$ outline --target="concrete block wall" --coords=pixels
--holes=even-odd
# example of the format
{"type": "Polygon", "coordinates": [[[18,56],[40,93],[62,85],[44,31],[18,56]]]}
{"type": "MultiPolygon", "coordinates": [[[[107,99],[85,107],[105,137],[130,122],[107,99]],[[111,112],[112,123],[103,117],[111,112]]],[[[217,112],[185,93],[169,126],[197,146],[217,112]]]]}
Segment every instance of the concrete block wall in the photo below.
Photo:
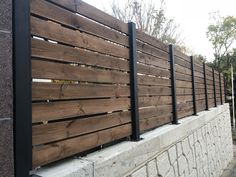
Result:
{"type": "Polygon", "coordinates": [[[165,125],[142,135],[143,140],[136,142],[127,141],[104,149],[100,151],[90,154],[83,158],[75,157],[53,165],[36,170],[33,173],[43,177],[129,177],[220,177],[221,174],[233,157],[233,149],[229,110],[228,103],[214,108],[212,108],[208,111],[203,111],[197,116],[191,116],[180,120],[180,125],[165,125]]]}
{"type": "Polygon", "coordinates": [[[12,0],[1,0],[0,3],[0,177],[13,177],[14,175],[13,150],[13,87],[12,56],[12,0]]]}

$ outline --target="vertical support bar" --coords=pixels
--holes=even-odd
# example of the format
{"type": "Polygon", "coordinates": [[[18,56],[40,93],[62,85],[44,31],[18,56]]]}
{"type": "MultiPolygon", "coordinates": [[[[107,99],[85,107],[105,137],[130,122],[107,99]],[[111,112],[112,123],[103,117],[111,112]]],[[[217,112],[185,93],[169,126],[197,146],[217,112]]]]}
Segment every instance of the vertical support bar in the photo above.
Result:
{"type": "Polygon", "coordinates": [[[226,83],[227,85],[226,81],[226,77],[224,75],[223,79],[224,77],[224,91],[225,103],[227,103],[227,87],[226,83]]]}
{"type": "Polygon", "coordinates": [[[175,62],[174,51],[174,47],[171,43],[171,45],[169,45],[169,52],[170,58],[171,80],[172,97],[173,114],[173,119],[172,123],[174,124],[178,124],[177,106],[176,91],[176,86],[175,69],[175,62]]]}
{"type": "Polygon", "coordinates": [[[128,23],[129,33],[129,39],[130,63],[130,82],[131,100],[131,107],[132,125],[132,140],[134,141],[138,141],[140,140],[140,136],[139,117],[139,113],[138,96],[138,92],[137,73],[137,53],[136,34],[136,28],[135,23],[131,22],[128,23]]]}
{"type": "Polygon", "coordinates": [[[223,104],[222,93],[221,79],[221,73],[219,71],[219,78],[220,90],[220,94],[221,106],[223,104]]]}
{"type": "Polygon", "coordinates": [[[214,75],[215,71],[214,73],[214,68],[212,68],[213,82],[214,96],[214,103],[216,108],[217,106],[216,93],[215,79],[215,73],[214,75]]]}
{"type": "Polygon", "coordinates": [[[31,45],[30,22],[30,4],[29,0],[13,0],[13,68],[14,74],[13,78],[14,82],[14,149],[15,177],[25,177],[29,176],[30,171],[32,167],[32,107],[31,103],[32,99],[31,92],[31,45]]]}
{"type": "Polygon", "coordinates": [[[190,56],[191,64],[191,70],[192,74],[191,72],[192,76],[192,87],[193,101],[193,109],[194,115],[197,115],[196,99],[195,84],[195,74],[194,69],[195,71],[194,67],[194,63],[193,56],[190,56]]]}
{"type": "Polygon", "coordinates": [[[208,99],[208,92],[207,83],[206,72],[206,68],[205,63],[203,63],[203,67],[204,77],[204,82],[205,96],[206,110],[209,110],[208,99]]]}

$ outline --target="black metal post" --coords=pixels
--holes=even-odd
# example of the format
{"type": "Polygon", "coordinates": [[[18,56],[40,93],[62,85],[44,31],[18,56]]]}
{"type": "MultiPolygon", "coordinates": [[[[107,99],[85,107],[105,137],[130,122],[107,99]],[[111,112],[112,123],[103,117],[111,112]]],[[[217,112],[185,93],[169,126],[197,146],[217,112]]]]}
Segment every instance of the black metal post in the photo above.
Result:
{"type": "Polygon", "coordinates": [[[173,114],[173,119],[172,123],[174,124],[178,124],[177,106],[176,91],[176,86],[175,69],[175,64],[174,51],[174,47],[171,43],[171,45],[169,45],[169,52],[170,58],[171,80],[172,97],[173,114]]]}
{"type": "Polygon", "coordinates": [[[223,104],[222,93],[221,79],[221,73],[219,71],[219,78],[220,90],[220,94],[221,106],[223,104]]]}
{"type": "Polygon", "coordinates": [[[14,76],[13,74],[14,86],[14,153],[15,177],[26,177],[30,175],[30,171],[32,168],[32,123],[31,86],[31,45],[30,22],[30,0],[13,0],[13,64],[13,68],[14,76]]]}
{"type": "Polygon", "coordinates": [[[217,106],[216,93],[215,79],[215,73],[214,75],[215,71],[214,73],[214,68],[212,68],[213,82],[214,96],[214,103],[216,108],[217,106]]]}
{"type": "Polygon", "coordinates": [[[192,76],[192,88],[193,102],[193,110],[194,114],[192,115],[197,115],[196,99],[195,84],[195,77],[194,73],[195,75],[194,68],[194,63],[193,56],[190,56],[191,64],[191,70],[192,74],[191,72],[192,76]]]}
{"type": "Polygon", "coordinates": [[[225,103],[227,103],[227,86],[226,77],[224,75],[223,79],[224,77],[224,91],[225,103]]]}
{"type": "Polygon", "coordinates": [[[204,77],[204,84],[205,92],[205,96],[206,110],[209,110],[208,99],[208,92],[207,83],[206,72],[206,68],[205,63],[203,63],[203,67],[204,77]]]}
{"type": "Polygon", "coordinates": [[[133,141],[137,141],[140,140],[140,134],[139,119],[139,115],[138,96],[138,91],[137,72],[137,53],[136,34],[136,28],[135,23],[131,22],[128,23],[129,33],[129,39],[130,63],[130,81],[131,99],[131,106],[132,124],[132,137],[131,137],[133,141]]]}

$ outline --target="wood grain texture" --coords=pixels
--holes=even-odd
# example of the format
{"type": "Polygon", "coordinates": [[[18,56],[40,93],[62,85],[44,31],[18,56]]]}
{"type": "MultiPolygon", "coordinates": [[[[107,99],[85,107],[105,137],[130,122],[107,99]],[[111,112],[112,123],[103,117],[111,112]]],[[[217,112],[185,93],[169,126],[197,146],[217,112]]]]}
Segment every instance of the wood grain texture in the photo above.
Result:
{"type": "Polygon", "coordinates": [[[171,89],[170,87],[156,86],[139,86],[138,89],[138,95],[141,96],[154,96],[163,95],[167,96],[172,95],[171,89]]]}
{"type": "Polygon", "coordinates": [[[31,13],[48,19],[54,21],[58,23],[72,28],[78,30],[86,32],[97,36],[111,41],[122,45],[129,46],[128,40],[127,36],[116,31],[110,29],[97,23],[85,18],[65,9],[44,0],[31,0],[31,13]]]}
{"type": "Polygon", "coordinates": [[[183,59],[184,60],[188,62],[190,62],[190,57],[185,54],[177,49],[175,49],[175,56],[176,56],[183,59]]]}
{"type": "Polygon", "coordinates": [[[90,84],[67,84],[47,83],[33,82],[32,85],[32,99],[33,101],[40,100],[60,100],[71,99],[92,98],[96,98],[115,97],[125,97],[130,96],[130,90],[129,86],[112,85],[90,84]]]}
{"type": "Polygon", "coordinates": [[[170,69],[170,65],[169,61],[167,61],[164,59],[152,56],[144,53],[138,52],[137,53],[137,58],[138,62],[139,62],[146,65],[151,66],[152,66],[164,69],[170,69]]]}
{"type": "Polygon", "coordinates": [[[127,24],[100,10],[88,4],[83,1],[79,0],[59,0],[61,1],[55,0],[49,0],[49,1],[59,5],[67,9],[72,11],[89,18],[95,21],[114,29],[123,33],[128,34],[128,28],[127,24]]]}
{"type": "Polygon", "coordinates": [[[46,60],[62,62],[66,62],[70,63],[86,65],[91,66],[101,67],[103,68],[119,70],[124,71],[129,71],[129,62],[126,60],[119,59],[119,58],[101,54],[78,48],[72,47],[67,46],[59,44],[55,44],[50,42],[39,40],[32,38],[31,42],[32,44],[31,48],[32,52],[32,58],[38,58],[46,60]]]}
{"type": "Polygon", "coordinates": [[[65,64],[58,63],[45,61],[37,60],[32,60],[32,78],[45,79],[67,80],[78,81],[90,82],[107,83],[129,83],[130,79],[129,75],[123,72],[105,70],[94,68],[82,67],[65,64]]]}
{"type": "Polygon", "coordinates": [[[146,131],[151,129],[156,128],[165,124],[171,123],[172,121],[172,114],[170,113],[171,114],[166,114],[162,116],[154,117],[149,118],[140,120],[140,130],[142,133],[146,131]]]}
{"type": "Polygon", "coordinates": [[[140,52],[151,55],[152,56],[153,56],[169,61],[169,56],[168,52],[164,51],[152,46],[147,44],[148,43],[142,43],[142,42],[137,40],[136,43],[137,41],[137,50],[140,52]]]}
{"type": "Polygon", "coordinates": [[[120,126],[100,131],[82,136],[77,137],[53,143],[46,145],[35,147],[33,149],[33,166],[34,168],[40,166],[65,158],[90,149],[109,142],[131,135],[131,124],[126,124],[120,126]]]}
{"type": "Polygon", "coordinates": [[[172,97],[170,96],[154,96],[150,97],[139,97],[139,108],[144,107],[157,106],[164,105],[168,105],[172,104],[172,97]]]}
{"type": "Polygon", "coordinates": [[[105,54],[109,54],[110,55],[119,57],[129,59],[129,52],[128,48],[113,44],[113,43],[91,35],[67,28],[55,23],[48,21],[44,20],[31,16],[31,31],[32,35],[33,35],[45,38],[59,42],[76,47],[87,49],[105,54]]]}
{"type": "Polygon", "coordinates": [[[166,78],[161,78],[155,77],[144,75],[138,75],[138,85],[147,85],[158,86],[156,85],[165,86],[171,86],[171,80],[166,78]]]}
{"type": "Polygon", "coordinates": [[[57,120],[69,118],[73,117],[89,115],[94,114],[105,113],[114,111],[127,110],[130,108],[130,99],[126,98],[120,98],[116,99],[108,99],[86,100],[65,101],[55,102],[51,102],[33,103],[32,108],[32,123],[47,121],[57,120]]]}
{"type": "Polygon", "coordinates": [[[131,121],[131,116],[130,111],[125,111],[127,112],[117,112],[103,115],[99,116],[95,116],[87,118],[70,120],[69,121],[55,122],[46,124],[34,125],[32,128],[32,134],[33,146],[36,145],[47,143],[51,142],[65,139],[85,134],[91,133],[105,129],[124,124],[132,122],[131,121]]]}
{"type": "Polygon", "coordinates": [[[156,106],[141,108],[139,109],[140,119],[140,120],[152,117],[157,117],[165,115],[170,113],[171,111],[172,113],[172,105],[162,105],[155,107],[156,106]]]}
{"type": "Polygon", "coordinates": [[[143,41],[144,43],[148,43],[150,45],[160,49],[166,52],[169,52],[169,47],[163,43],[161,42],[157,39],[151,36],[144,33],[137,29],[136,31],[137,35],[137,39],[143,41]]]}
{"type": "Polygon", "coordinates": [[[154,67],[146,65],[141,64],[137,64],[138,69],[137,70],[138,73],[143,74],[157,76],[168,78],[170,77],[170,70],[166,69],[163,69],[158,67],[154,67]]]}

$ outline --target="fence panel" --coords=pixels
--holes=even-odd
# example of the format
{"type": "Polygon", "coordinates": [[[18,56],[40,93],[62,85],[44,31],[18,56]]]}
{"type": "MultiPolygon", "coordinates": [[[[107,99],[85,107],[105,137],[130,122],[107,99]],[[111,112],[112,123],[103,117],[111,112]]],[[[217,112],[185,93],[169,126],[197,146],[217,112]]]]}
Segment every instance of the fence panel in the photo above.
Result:
{"type": "Polygon", "coordinates": [[[216,93],[216,97],[217,105],[220,105],[221,103],[220,87],[219,73],[220,72],[215,71],[215,79],[216,93]]]}
{"type": "Polygon", "coordinates": [[[182,118],[193,114],[193,100],[192,81],[191,62],[190,57],[189,57],[186,55],[177,50],[175,50],[175,55],[176,81],[176,86],[177,106],[177,110],[178,118],[182,118]]]}
{"type": "Polygon", "coordinates": [[[221,72],[221,84],[222,96],[221,94],[222,98],[222,103],[225,103],[225,88],[224,81],[225,83],[224,78],[224,76],[221,72]]]}
{"type": "MultiPolygon", "coordinates": [[[[196,104],[197,112],[222,104],[225,100],[224,76],[197,60],[191,62],[192,58],[173,48],[138,30],[131,36],[129,25],[81,1],[67,0],[31,0],[31,32],[32,96],[32,152],[33,168],[44,165],[100,146],[126,137],[130,137],[134,131],[134,119],[133,113],[139,114],[140,120],[136,122],[140,127],[140,131],[143,132],[171,122],[177,123],[177,119],[196,114],[194,110],[196,104]],[[138,92],[136,98],[131,90],[137,87],[138,92]],[[139,107],[134,110],[133,99],[139,107]],[[134,70],[137,63],[137,77],[134,70]],[[130,40],[132,36],[133,41],[132,46],[130,40]],[[135,67],[131,64],[135,60],[135,67]],[[134,57],[131,52],[136,52],[134,57]]],[[[137,129],[138,137],[140,132],[137,129]]]]}
{"type": "Polygon", "coordinates": [[[196,99],[197,111],[198,112],[202,111],[206,109],[206,104],[205,93],[205,89],[204,72],[203,63],[196,60],[194,60],[194,66],[195,72],[194,70],[195,76],[195,83],[196,87],[195,85],[197,91],[196,95],[196,99]]]}
{"type": "Polygon", "coordinates": [[[154,128],[172,121],[172,104],[171,89],[170,70],[170,66],[168,48],[166,45],[162,44],[157,40],[137,30],[137,46],[138,54],[137,52],[138,68],[138,77],[139,99],[140,127],[141,132],[154,128]]]}
{"type": "Polygon", "coordinates": [[[214,99],[214,89],[213,78],[212,69],[210,67],[206,66],[206,70],[207,82],[208,100],[209,108],[213,107],[215,106],[214,99]]]}
{"type": "MultiPolygon", "coordinates": [[[[131,135],[130,95],[129,54],[129,47],[127,31],[128,28],[126,24],[80,1],[76,4],[72,1],[57,1],[31,0],[31,25],[32,45],[32,75],[33,79],[32,88],[32,119],[33,163],[33,167],[40,166],[87,150],[131,135]],[[112,21],[118,22],[115,25],[112,21]]],[[[145,99],[140,102],[146,105],[148,100],[145,99]]]]}

